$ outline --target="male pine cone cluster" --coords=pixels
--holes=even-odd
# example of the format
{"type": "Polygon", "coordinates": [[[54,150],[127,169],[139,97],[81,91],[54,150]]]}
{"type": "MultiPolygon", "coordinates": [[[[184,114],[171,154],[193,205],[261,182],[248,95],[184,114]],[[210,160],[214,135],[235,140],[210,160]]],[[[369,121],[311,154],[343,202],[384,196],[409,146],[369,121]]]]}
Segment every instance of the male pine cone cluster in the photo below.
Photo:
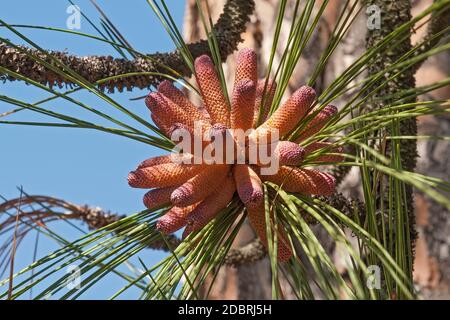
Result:
{"type": "MultiPolygon", "coordinates": [[[[158,87],[158,91],[149,94],[146,100],[146,106],[150,109],[152,120],[168,136],[180,127],[192,132],[195,120],[205,123],[205,130],[248,129],[255,128],[254,135],[265,135],[277,129],[280,138],[287,135],[297,128],[301,120],[315,114],[295,141],[280,141],[274,151],[280,166],[278,171],[271,175],[262,175],[258,164],[235,163],[231,164],[185,164],[174,162],[170,154],[144,160],[128,177],[129,185],[136,188],[147,188],[151,189],[144,197],[144,203],[147,208],[152,209],[172,205],[171,209],[158,220],[157,227],[162,233],[169,234],[185,227],[183,237],[201,229],[217,216],[219,212],[229,204],[236,192],[245,206],[249,222],[266,247],[267,243],[263,182],[269,181],[282,187],[284,191],[309,195],[331,195],[335,190],[335,179],[330,174],[313,169],[300,167],[305,155],[320,149],[328,148],[332,154],[324,154],[315,159],[315,163],[341,161],[341,156],[337,155],[341,150],[326,142],[316,142],[302,148],[299,143],[316,133],[336,114],[337,110],[334,106],[329,105],[318,112],[311,109],[316,96],[312,88],[304,86],[294,92],[290,98],[268,117],[276,87],[275,81],[257,80],[257,57],[252,49],[243,49],[238,54],[234,85],[229,106],[213,63],[209,57],[204,55],[197,58],[194,65],[195,75],[203,102],[203,107],[199,108],[190,102],[181,91],[168,81],[163,81],[158,87]],[[257,126],[260,109],[264,111],[260,117],[262,124],[257,126]]],[[[287,261],[292,255],[291,247],[283,231],[278,228],[278,261],[287,261]]]]}

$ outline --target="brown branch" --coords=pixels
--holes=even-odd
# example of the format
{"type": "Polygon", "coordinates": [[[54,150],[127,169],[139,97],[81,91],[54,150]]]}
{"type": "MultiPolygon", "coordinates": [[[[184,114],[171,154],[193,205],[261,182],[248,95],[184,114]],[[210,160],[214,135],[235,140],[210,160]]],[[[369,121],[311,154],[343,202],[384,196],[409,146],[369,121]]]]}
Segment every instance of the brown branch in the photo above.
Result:
{"type": "MultiPolygon", "coordinates": [[[[336,193],[331,196],[317,196],[316,198],[324,202],[349,217],[354,219],[357,214],[359,221],[364,221],[366,216],[366,212],[364,203],[358,199],[354,199],[347,197],[341,193],[336,193]]],[[[343,225],[343,223],[339,221],[335,221],[341,225],[343,225]]]]}
{"type": "MultiPolygon", "coordinates": [[[[53,86],[74,85],[70,80],[38,63],[30,56],[33,56],[43,60],[50,64],[55,65],[51,58],[53,57],[91,83],[110,77],[139,72],[152,72],[168,74],[168,67],[182,76],[191,77],[191,71],[185,63],[179,51],[175,51],[167,53],[156,53],[143,56],[134,60],[117,59],[110,56],[87,56],[81,57],[57,51],[42,52],[38,50],[24,47],[13,48],[0,41],[0,66],[20,74],[44,85],[53,86]]],[[[242,41],[241,34],[245,31],[247,22],[254,9],[254,0],[227,0],[223,11],[213,28],[215,34],[217,38],[223,62],[228,55],[237,49],[238,43],[242,41]]],[[[98,86],[103,90],[107,89],[110,93],[116,89],[122,92],[125,88],[129,91],[136,87],[142,89],[157,85],[160,81],[164,80],[162,76],[150,75],[136,75],[112,80],[98,86]]],[[[204,54],[211,54],[206,39],[195,43],[188,44],[188,48],[194,58],[204,54]]],[[[18,80],[0,72],[0,80],[9,81],[18,80]]],[[[171,75],[177,77],[176,73],[171,75]]]]}
{"type": "Polygon", "coordinates": [[[224,263],[229,266],[236,267],[240,265],[246,264],[258,261],[263,259],[267,255],[267,251],[262,243],[259,238],[254,238],[251,242],[239,248],[234,248],[230,249],[225,258],[224,263]]]}
{"type": "MultiPolygon", "coordinates": [[[[27,225],[20,233],[20,240],[36,225],[44,226],[50,222],[69,219],[74,220],[80,220],[86,223],[90,230],[102,228],[125,217],[101,209],[97,207],[90,207],[86,205],[79,206],[60,199],[44,196],[38,196],[28,195],[23,197],[10,200],[0,204],[0,214],[17,208],[19,201],[22,208],[27,207],[30,209],[21,209],[16,216],[12,215],[0,222],[0,234],[4,232],[7,228],[14,224],[16,220],[20,221],[22,226],[27,225]]],[[[248,263],[262,259],[267,254],[260,240],[256,239],[241,248],[231,249],[225,259],[225,264],[235,266],[245,263],[248,263]]],[[[168,235],[165,240],[161,239],[154,241],[148,245],[149,248],[157,250],[169,251],[167,244],[173,249],[177,247],[182,241],[182,240],[173,235],[168,235]]]]}
{"type": "MultiPolygon", "coordinates": [[[[336,180],[336,187],[338,187],[344,180],[350,172],[352,168],[352,166],[347,166],[333,165],[330,171],[330,172],[334,177],[336,180]]],[[[356,148],[352,145],[349,144],[344,146],[344,153],[347,154],[355,155],[356,153],[356,148]]]]}

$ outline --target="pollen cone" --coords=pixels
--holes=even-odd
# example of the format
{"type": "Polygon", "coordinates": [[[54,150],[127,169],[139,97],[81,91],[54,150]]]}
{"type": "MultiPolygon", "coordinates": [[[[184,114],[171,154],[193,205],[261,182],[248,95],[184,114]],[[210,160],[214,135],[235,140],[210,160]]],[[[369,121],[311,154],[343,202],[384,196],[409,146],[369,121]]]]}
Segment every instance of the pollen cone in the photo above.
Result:
{"type": "Polygon", "coordinates": [[[162,93],[165,97],[171,100],[189,115],[194,121],[207,120],[202,113],[183,93],[183,92],[173,85],[174,84],[166,79],[159,84],[158,88],[158,92],[162,93]]]}
{"type": "Polygon", "coordinates": [[[204,170],[174,190],[170,197],[171,202],[176,205],[183,207],[198,202],[202,200],[216,190],[223,182],[229,170],[229,165],[207,165],[204,170]]]}
{"type": "Polygon", "coordinates": [[[172,161],[172,155],[170,154],[168,155],[158,156],[146,159],[138,165],[137,169],[145,168],[146,167],[150,167],[156,165],[167,163],[171,163],[172,161]]]}
{"type": "Polygon", "coordinates": [[[231,128],[236,129],[241,129],[245,131],[252,128],[253,122],[253,116],[255,100],[255,84],[252,80],[244,79],[237,83],[234,89],[232,98],[231,117],[231,128]]]}
{"type": "Polygon", "coordinates": [[[236,61],[236,69],[234,85],[235,87],[240,82],[245,79],[251,80],[255,85],[257,81],[257,56],[254,50],[250,48],[244,48],[239,51],[236,61]]]}
{"type": "Polygon", "coordinates": [[[270,110],[275,93],[276,89],[276,82],[272,80],[269,80],[266,87],[266,79],[262,79],[258,81],[256,89],[256,94],[254,110],[254,116],[253,127],[256,128],[262,102],[263,103],[261,119],[262,122],[266,121],[270,110]]]}
{"type": "Polygon", "coordinates": [[[293,166],[298,165],[302,162],[304,158],[305,152],[304,148],[300,146],[296,143],[288,141],[281,141],[277,143],[274,151],[276,159],[278,159],[280,165],[289,165],[293,166]]]}
{"type": "Polygon", "coordinates": [[[155,116],[164,126],[169,127],[176,123],[182,123],[192,128],[194,124],[194,120],[186,111],[182,109],[176,104],[172,101],[160,93],[156,92],[152,92],[147,96],[146,101],[146,105],[155,116]]]}
{"type": "MultiPolygon", "coordinates": [[[[264,203],[261,203],[258,207],[254,208],[247,208],[247,216],[251,225],[262,242],[268,251],[268,242],[266,224],[264,203]]],[[[278,227],[277,250],[277,257],[279,262],[283,262],[287,261],[291,258],[292,254],[289,243],[282,228],[280,224],[278,227]]]]}
{"type": "Polygon", "coordinates": [[[199,86],[205,107],[211,119],[211,124],[221,123],[229,125],[229,108],[219,79],[216,73],[214,65],[210,58],[206,55],[202,55],[195,60],[194,66],[196,79],[199,86]]]}
{"type": "Polygon", "coordinates": [[[170,163],[161,164],[136,170],[129,173],[128,178],[128,182],[131,187],[140,188],[159,188],[180,185],[198,173],[203,169],[203,165],[190,165],[170,163]]]}
{"type": "Polygon", "coordinates": [[[270,181],[282,187],[286,191],[299,193],[309,195],[332,195],[335,191],[335,178],[331,175],[327,173],[312,169],[303,169],[292,167],[282,166],[276,174],[268,176],[262,176],[262,179],[266,181],[270,181]]]}
{"type": "Polygon", "coordinates": [[[248,207],[257,207],[263,200],[263,195],[262,184],[261,180],[257,174],[253,170],[249,165],[243,164],[236,164],[233,169],[233,174],[239,196],[242,202],[248,207]]]}
{"type": "Polygon", "coordinates": [[[179,207],[175,207],[171,208],[168,212],[159,219],[156,225],[156,228],[166,235],[177,231],[185,226],[187,222],[187,215],[195,209],[195,205],[183,208],[179,207]]]}
{"type": "Polygon", "coordinates": [[[148,209],[152,210],[153,209],[160,208],[171,203],[170,200],[170,196],[172,192],[177,188],[175,187],[168,187],[164,188],[161,188],[153,189],[146,193],[144,196],[143,200],[144,204],[147,208],[148,209]]]}
{"type": "Polygon", "coordinates": [[[222,209],[226,207],[231,200],[236,189],[235,184],[233,178],[230,176],[224,180],[223,185],[219,189],[214,192],[198,205],[188,217],[188,223],[183,233],[183,238],[187,237],[190,234],[199,230],[208,224],[222,209]]]}
{"type": "Polygon", "coordinates": [[[302,86],[301,88],[294,92],[292,96],[270,116],[270,118],[259,127],[256,131],[260,131],[262,128],[270,131],[274,129],[278,130],[280,138],[282,137],[294,129],[299,122],[308,111],[315,98],[315,90],[307,86],[302,86]]]}
{"type": "Polygon", "coordinates": [[[305,154],[309,154],[316,151],[321,149],[325,149],[325,154],[319,156],[311,160],[316,163],[324,163],[341,162],[344,160],[344,156],[336,154],[337,155],[327,154],[328,153],[341,153],[343,152],[343,148],[339,146],[333,146],[331,143],[327,142],[315,142],[305,147],[305,154]]]}
{"type": "Polygon", "coordinates": [[[337,114],[337,107],[330,105],[325,107],[308,123],[303,131],[298,138],[295,138],[296,142],[300,142],[312,136],[321,130],[333,116],[337,114]]]}

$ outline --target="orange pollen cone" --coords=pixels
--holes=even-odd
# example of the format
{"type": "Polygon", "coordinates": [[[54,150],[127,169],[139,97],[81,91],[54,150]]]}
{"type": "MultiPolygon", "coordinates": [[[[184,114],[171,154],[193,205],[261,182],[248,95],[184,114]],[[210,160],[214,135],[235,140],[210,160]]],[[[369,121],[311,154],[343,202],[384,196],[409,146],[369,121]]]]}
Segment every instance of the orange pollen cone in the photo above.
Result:
{"type": "Polygon", "coordinates": [[[304,169],[282,166],[275,175],[265,176],[261,176],[264,180],[272,182],[282,187],[286,191],[299,193],[309,195],[332,195],[335,191],[335,178],[331,175],[327,173],[312,169],[304,169]]]}
{"type": "Polygon", "coordinates": [[[214,65],[210,58],[206,55],[202,55],[196,59],[194,64],[196,77],[203,99],[204,105],[210,116],[212,124],[221,123],[229,125],[229,107],[227,102],[219,79],[217,76],[214,65]]]}
{"type": "Polygon", "coordinates": [[[169,155],[158,156],[147,159],[142,162],[138,165],[137,169],[145,168],[146,167],[150,167],[156,165],[167,163],[171,163],[172,161],[172,155],[169,154],[169,155]]]}
{"type": "Polygon", "coordinates": [[[187,224],[187,215],[195,209],[195,205],[183,208],[179,207],[175,207],[171,208],[168,212],[159,219],[156,225],[156,228],[163,233],[167,235],[177,231],[182,228],[187,224]]]}
{"type": "Polygon", "coordinates": [[[190,101],[183,93],[183,92],[173,85],[174,84],[166,79],[159,84],[158,88],[158,92],[162,93],[164,96],[174,102],[178,107],[186,112],[194,121],[201,120],[206,120],[204,116],[198,108],[192,103],[190,101]]]}
{"type": "Polygon", "coordinates": [[[156,92],[153,92],[148,95],[146,99],[146,105],[150,110],[164,125],[169,127],[175,123],[182,123],[192,128],[194,124],[194,120],[186,111],[182,109],[176,104],[172,101],[161,94],[156,92]]]}
{"type": "Polygon", "coordinates": [[[332,105],[328,105],[319,112],[316,115],[306,126],[300,136],[296,138],[296,142],[300,142],[312,136],[321,130],[333,116],[337,114],[338,111],[336,107],[332,105]]]}
{"type": "Polygon", "coordinates": [[[343,147],[339,146],[333,146],[333,144],[328,142],[315,142],[305,147],[305,154],[309,154],[318,150],[323,149],[327,152],[324,153],[312,159],[313,162],[318,163],[327,163],[340,162],[344,161],[344,155],[338,153],[343,153],[343,147]],[[326,154],[328,153],[337,153],[335,154],[326,154]]]}
{"type": "Polygon", "coordinates": [[[214,192],[198,205],[188,217],[187,226],[183,234],[183,238],[187,237],[190,233],[195,232],[201,229],[209,223],[222,209],[226,207],[231,200],[236,189],[234,181],[232,177],[227,177],[222,184],[219,189],[214,192]]]}
{"type": "Polygon", "coordinates": [[[246,48],[239,51],[236,61],[236,68],[234,86],[236,86],[240,82],[245,79],[251,80],[255,85],[257,81],[257,56],[254,50],[249,48],[246,48]]]}
{"type": "Polygon", "coordinates": [[[240,129],[247,130],[251,128],[253,123],[253,117],[255,98],[255,84],[252,80],[244,79],[237,83],[234,89],[232,98],[231,117],[231,127],[234,129],[240,129]]]}
{"type": "Polygon", "coordinates": [[[233,169],[233,174],[239,196],[241,200],[246,206],[251,207],[255,207],[259,205],[263,200],[263,195],[262,184],[261,180],[257,174],[253,171],[251,167],[245,164],[236,164],[233,169]]]}
{"type": "Polygon", "coordinates": [[[269,119],[260,126],[257,131],[261,128],[268,129],[275,129],[279,130],[279,136],[281,137],[285,135],[295,128],[299,122],[308,111],[316,96],[313,88],[306,86],[302,86],[301,88],[294,92],[292,96],[280,107],[271,115],[269,119]]]}
{"type": "MultiPolygon", "coordinates": [[[[262,242],[268,250],[268,243],[266,223],[264,203],[261,203],[258,207],[254,208],[247,208],[247,216],[251,225],[262,242]]],[[[277,258],[279,262],[285,262],[289,260],[292,256],[292,251],[290,247],[289,243],[280,225],[278,225],[277,250],[277,258]]]]}
{"type": "Polygon", "coordinates": [[[204,170],[174,190],[170,197],[173,204],[180,206],[186,206],[202,200],[216,190],[222,183],[229,170],[229,165],[211,165],[207,166],[206,165],[204,170]]]}
{"type": "Polygon", "coordinates": [[[256,127],[259,115],[261,105],[263,102],[261,121],[266,121],[270,110],[275,93],[276,89],[276,82],[272,80],[268,80],[267,86],[265,78],[258,81],[256,89],[256,94],[254,110],[254,116],[253,127],[256,127]]]}
{"type": "Polygon", "coordinates": [[[173,191],[177,187],[167,187],[165,188],[161,188],[153,189],[146,193],[144,196],[143,200],[144,204],[147,208],[148,209],[152,210],[158,208],[160,208],[169,204],[170,204],[170,196],[173,191]]]}
{"type": "Polygon", "coordinates": [[[189,165],[170,163],[161,164],[136,170],[129,173],[128,180],[129,185],[136,188],[159,188],[180,185],[198,173],[203,169],[202,165],[189,165]]]}

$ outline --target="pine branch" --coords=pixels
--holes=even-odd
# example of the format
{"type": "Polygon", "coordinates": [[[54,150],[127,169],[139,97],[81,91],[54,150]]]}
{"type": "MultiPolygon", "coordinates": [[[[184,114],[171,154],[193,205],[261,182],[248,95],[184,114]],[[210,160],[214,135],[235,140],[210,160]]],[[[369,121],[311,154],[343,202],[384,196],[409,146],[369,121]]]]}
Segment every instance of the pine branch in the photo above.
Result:
{"type": "MultiPolygon", "coordinates": [[[[92,230],[102,228],[125,217],[100,208],[73,204],[61,199],[46,196],[32,195],[26,195],[21,198],[12,199],[0,204],[0,214],[16,209],[19,202],[21,203],[21,208],[18,217],[21,225],[26,227],[20,233],[21,240],[30,231],[34,225],[45,225],[52,221],[77,220],[84,222],[92,230]]],[[[267,252],[258,237],[240,248],[234,248],[230,249],[224,261],[225,265],[236,267],[240,265],[252,263],[260,260],[266,257],[267,252]]],[[[341,194],[336,194],[329,197],[317,197],[321,200],[339,210],[353,219],[355,213],[359,215],[360,219],[364,219],[364,205],[359,201],[347,198],[341,194]]],[[[173,235],[168,235],[165,240],[162,239],[149,243],[148,248],[157,250],[168,251],[167,242],[173,250],[175,248],[183,241],[173,235]]],[[[12,215],[0,222],[0,231],[5,230],[15,223],[16,216],[12,215]]],[[[309,218],[311,224],[317,223],[309,218]]]]}
{"type": "MultiPolygon", "coordinates": [[[[34,49],[23,47],[14,48],[0,41],[0,65],[40,83],[45,85],[62,87],[66,85],[74,85],[67,79],[33,60],[30,55],[44,60],[48,63],[53,63],[46,53],[50,54],[91,83],[110,77],[131,73],[143,72],[168,73],[168,68],[176,72],[170,75],[178,78],[177,74],[187,77],[191,76],[191,71],[185,63],[179,51],[149,54],[130,61],[109,56],[86,56],[82,57],[68,54],[60,51],[51,51],[44,53],[34,49]]],[[[253,0],[227,0],[223,12],[214,26],[221,54],[222,62],[237,48],[238,43],[242,41],[241,35],[245,30],[255,5],[253,0]]],[[[129,91],[135,88],[144,89],[156,85],[164,79],[160,76],[152,75],[136,75],[112,80],[99,86],[102,90],[106,89],[111,93],[116,89],[121,93],[125,88],[129,91]]],[[[186,45],[194,58],[204,54],[210,54],[207,39],[186,45]]],[[[0,73],[0,80],[7,81],[17,80],[8,75],[0,73]]]]}

